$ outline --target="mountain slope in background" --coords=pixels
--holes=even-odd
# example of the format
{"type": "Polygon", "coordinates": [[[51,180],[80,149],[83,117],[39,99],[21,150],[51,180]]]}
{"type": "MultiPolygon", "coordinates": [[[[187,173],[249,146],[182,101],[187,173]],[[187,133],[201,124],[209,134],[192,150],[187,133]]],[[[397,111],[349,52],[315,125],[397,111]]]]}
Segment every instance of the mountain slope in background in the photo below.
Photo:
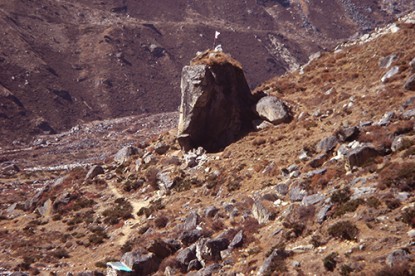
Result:
{"type": "Polygon", "coordinates": [[[132,117],[86,124],[66,133],[44,136],[45,143],[38,147],[1,151],[0,190],[0,274],[10,275],[12,271],[26,271],[32,274],[80,272],[90,275],[103,275],[106,262],[124,259],[130,266],[133,258],[140,265],[135,265],[136,275],[180,275],[194,272],[203,275],[309,275],[414,275],[415,181],[415,91],[403,87],[415,72],[415,49],[412,44],[415,33],[415,12],[397,23],[347,43],[312,60],[307,66],[264,83],[257,88],[281,99],[290,106],[294,119],[288,123],[267,127],[250,133],[220,152],[207,154],[201,149],[188,153],[180,152],[175,129],[159,134],[158,124],[171,128],[173,115],[132,117]],[[112,158],[98,163],[89,156],[114,153],[123,140],[136,147],[136,153],[125,158],[112,158]],[[69,171],[61,162],[91,162],[89,167],[84,163],[69,171]],[[396,74],[383,78],[391,70],[396,74]]]}
{"type": "Polygon", "coordinates": [[[244,64],[247,77],[253,88],[263,81],[307,62],[309,54],[328,48],[357,33],[366,32],[391,20],[395,15],[413,9],[415,4],[410,0],[392,1],[354,1],[350,0],[294,1],[249,0],[232,3],[217,0],[203,1],[180,0],[176,1],[156,1],[109,0],[101,1],[12,0],[0,2],[0,22],[2,37],[0,44],[0,143],[4,145],[24,141],[36,134],[60,132],[84,121],[140,114],[175,111],[179,103],[179,76],[182,67],[197,51],[212,47],[215,30],[222,32],[218,42],[222,44],[224,49],[244,64]]]}

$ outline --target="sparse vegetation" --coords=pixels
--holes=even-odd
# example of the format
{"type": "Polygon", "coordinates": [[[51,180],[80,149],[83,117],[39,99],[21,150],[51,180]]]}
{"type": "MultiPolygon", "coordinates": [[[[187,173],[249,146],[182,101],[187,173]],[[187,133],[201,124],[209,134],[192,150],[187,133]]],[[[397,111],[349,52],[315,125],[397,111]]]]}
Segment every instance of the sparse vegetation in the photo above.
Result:
{"type": "Polygon", "coordinates": [[[351,222],[349,221],[341,221],[336,223],[329,227],[328,232],[332,237],[339,238],[345,240],[356,240],[359,232],[358,228],[351,222]]]}
{"type": "Polygon", "coordinates": [[[334,252],[326,256],[323,260],[323,264],[326,269],[326,270],[330,271],[334,271],[334,270],[336,267],[337,263],[336,259],[338,255],[338,254],[334,252]]]}
{"type": "Polygon", "coordinates": [[[333,218],[335,218],[340,217],[349,212],[353,212],[356,211],[359,206],[360,205],[364,203],[365,202],[361,199],[356,199],[354,200],[350,200],[346,202],[335,207],[334,211],[333,212],[333,218]]]}
{"type": "Polygon", "coordinates": [[[114,201],[115,205],[107,209],[103,212],[103,216],[105,217],[104,222],[110,224],[117,224],[121,219],[125,220],[131,218],[132,218],[132,214],[133,208],[129,202],[125,199],[123,198],[119,198],[114,201]]]}
{"type": "Polygon", "coordinates": [[[411,208],[406,208],[403,212],[402,217],[402,221],[407,224],[411,226],[411,227],[415,227],[415,208],[413,207],[411,208]]]}
{"type": "Polygon", "coordinates": [[[400,163],[392,162],[387,165],[380,173],[381,184],[385,185],[387,187],[395,187],[402,191],[413,191],[415,188],[415,162],[406,162],[400,163]]]}
{"type": "Polygon", "coordinates": [[[350,199],[352,192],[351,194],[350,188],[347,187],[340,190],[334,192],[331,197],[331,202],[336,203],[345,203],[350,199]]]}

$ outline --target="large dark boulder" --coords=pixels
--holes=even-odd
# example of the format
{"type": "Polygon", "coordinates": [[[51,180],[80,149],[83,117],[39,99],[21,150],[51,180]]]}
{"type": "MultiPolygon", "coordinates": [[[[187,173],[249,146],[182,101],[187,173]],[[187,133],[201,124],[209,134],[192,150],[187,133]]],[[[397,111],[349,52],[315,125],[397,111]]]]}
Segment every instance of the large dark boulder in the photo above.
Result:
{"type": "Polygon", "coordinates": [[[182,72],[181,87],[182,94],[178,132],[178,140],[182,148],[186,151],[200,146],[210,152],[219,151],[239,138],[252,128],[252,120],[258,117],[252,109],[257,101],[252,94],[245,78],[244,73],[239,63],[221,52],[213,51],[207,51],[194,59],[192,65],[184,67],[182,72]]]}
{"type": "Polygon", "coordinates": [[[139,276],[150,275],[158,270],[161,261],[154,253],[142,251],[137,251],[133,252],[128,252],[123,255],[121,261],[133,270],[133,273],[130,275],[135,275],[139,276]]]}

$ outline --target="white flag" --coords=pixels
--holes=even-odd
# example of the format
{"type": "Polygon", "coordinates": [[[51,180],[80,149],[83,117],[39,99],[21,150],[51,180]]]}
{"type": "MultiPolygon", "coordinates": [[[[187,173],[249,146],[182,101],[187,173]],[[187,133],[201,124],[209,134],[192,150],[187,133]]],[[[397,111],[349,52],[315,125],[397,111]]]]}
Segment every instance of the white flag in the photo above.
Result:
{"type": "Polygon", "coordinates": [[[215,34],[215,39],[217,39],[220,34],[220,32],[216,31],[215,34]]]}

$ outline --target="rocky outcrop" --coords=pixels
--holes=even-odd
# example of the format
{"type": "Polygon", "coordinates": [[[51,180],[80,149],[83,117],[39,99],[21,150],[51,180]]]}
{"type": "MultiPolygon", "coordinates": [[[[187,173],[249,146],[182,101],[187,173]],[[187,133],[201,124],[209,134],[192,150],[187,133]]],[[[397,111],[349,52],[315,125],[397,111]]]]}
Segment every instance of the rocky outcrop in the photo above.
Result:
{"type": "Polygon", "coordinates": [[[198,57],[197,61],[192,65],[184,67],[182,73],[181,88],[182,94],[178,132],[178,140],[182,148],[186,151],[200,146],[208,151],[212,152],[220,150],[236,140],[252,128],[252,120],[256,117],[251,108],[256,102],[250,91],[242,69],[238,63],[228,56],[220,52],[208,52],[198,57]]]}

